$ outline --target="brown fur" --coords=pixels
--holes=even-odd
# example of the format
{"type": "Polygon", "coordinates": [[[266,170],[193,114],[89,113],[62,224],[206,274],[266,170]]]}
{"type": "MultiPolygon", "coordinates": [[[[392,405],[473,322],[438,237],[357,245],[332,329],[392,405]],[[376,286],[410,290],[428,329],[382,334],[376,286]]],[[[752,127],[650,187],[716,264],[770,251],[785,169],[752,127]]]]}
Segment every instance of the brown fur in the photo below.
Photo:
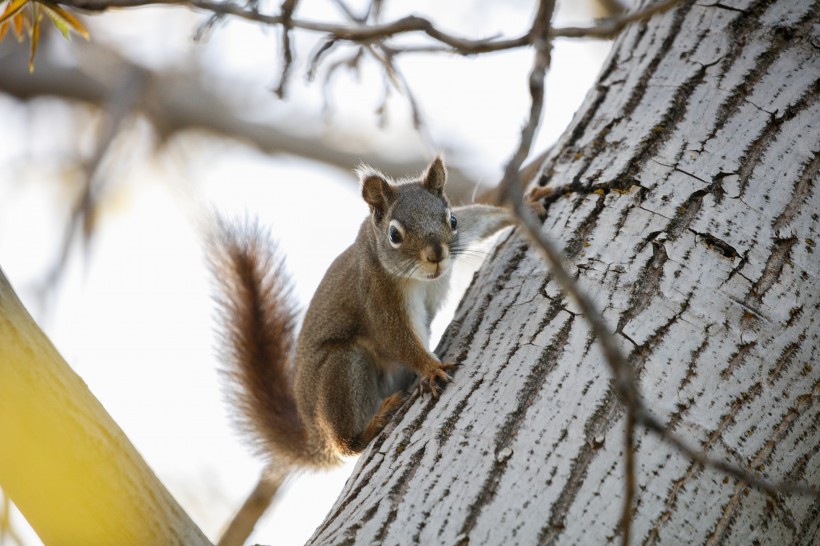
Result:
{"type": "Polygon", "coordinates": [[[261,451],[274,454],[285,463],[303,459],[305,455],[305,428],[297,412],[291,384],[295,317],[295,307],[290,297],[290,281],[283,268],[275,246],[257,224],[250,222],[240,225],[232,225],[217,219],[217,225],[209,246],[211,266],[220,288],[216,297],[219,315],[221,356],[227,365],[226,372],[229,378],[229,398],[240,410],[239,423],[242,428],[255,434],[261,451]]]}
{"type": "Polygon", "coordinates": [[[223,352],[233,384],[232,399],[241,410],[243,426],[255,432],[266,452],[280,465],[322,467],[337,463],[341,456],[360,452],[382,429],[404,398],[403,392],[418,374],[420,389],[439,395],[438,380],[448,381],[451,364],[441,362],[427,347],[430,323],[448,289],[451,255],[470,242],[490,235],[512,222],[508,213],[494,207],[476,205],[455,209],[462,223],[454,230],[449,204],[443,192],[447,172],[439,157],[417,181],[394,183],[373,169],[360,168],[363,196],[370,206],[372,214],[363,222],[355,242],[332,263],[312,298],[294,350],[295,311],[291,302],[289,281],[270,238],[251,222],[237,228],[220,221],[211,248],[213,271],[219,281],[223,352]],[[390,228],[399,224],[404,238],[399,246],[390,240],[390,228]]]}

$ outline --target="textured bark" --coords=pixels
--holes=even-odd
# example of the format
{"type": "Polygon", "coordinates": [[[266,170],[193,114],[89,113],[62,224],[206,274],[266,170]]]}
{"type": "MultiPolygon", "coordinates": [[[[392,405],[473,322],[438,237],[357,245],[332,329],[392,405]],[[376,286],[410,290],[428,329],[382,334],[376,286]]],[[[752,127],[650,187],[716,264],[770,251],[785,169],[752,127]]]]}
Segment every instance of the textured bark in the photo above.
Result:
{"type": "MultiPolygon", "coordinates": [[[[709,454],[757,471],[764,478],[820,483],[820,407],[818,245],[820,118],[820,41],[817,2],[728,0],[712,4],[688,2],[623,34],[570,128],[544,161],[539,182],[555,187],[543,229],[563,244],[572,272],[602,310],[639,377],[647,403],[669,427],[709,454]]],[[[602,544],[618,540],[623,492],[623,435],[625,415],[587,322],[558,290],[538,256],[518,234],[511,233],[479,272],[438,349],[445,359],[462,363],[453,382],[438,400],[414,397],[361,459],[339,500],[311,540],[316,544],[602,544]]],[[[637,431],[637,487],[632,537],[639,544],[811,544],[820,540],[820,502],[814,497],[784,494],[770,497],[686,459],[659,439],[637,431]]]]}

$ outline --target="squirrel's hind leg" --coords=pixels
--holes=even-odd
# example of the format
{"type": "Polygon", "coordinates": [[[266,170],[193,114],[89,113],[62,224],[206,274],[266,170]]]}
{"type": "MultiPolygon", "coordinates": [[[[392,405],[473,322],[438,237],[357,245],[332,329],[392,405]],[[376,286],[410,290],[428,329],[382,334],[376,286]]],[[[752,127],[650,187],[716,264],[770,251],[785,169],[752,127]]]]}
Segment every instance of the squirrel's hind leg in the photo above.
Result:
{"type": "Polygon", "coordinates": [[[385,386],[380,384],[383,373],[374,362],[371,352],[354,342],[347,350],[336,350],[321,365],[327,368],[327,373],[318,374],[322,379],[319,396],[315,399],[324,407],[317,407],[317,415],[323,416],[324,425],[328,427],[338,450],[345,455],[353,455],[362,451],[366,446],[385,426],[391,415],[400,404],[406,394],[400,391],[383,398],[385,386]],[[323,395],[324,391],[333,395],[323,395]]]}
{"type": "Polygon", "coordinates": [[[399,407],[403,403],[406,393],[400,391],[389,396],[383,400],[378,410],[362,433],[357,436],[351,443],[351,447],[354,451],[359,452],[363,451],[373,438],[382,431],[392,416],[399,407]]]}

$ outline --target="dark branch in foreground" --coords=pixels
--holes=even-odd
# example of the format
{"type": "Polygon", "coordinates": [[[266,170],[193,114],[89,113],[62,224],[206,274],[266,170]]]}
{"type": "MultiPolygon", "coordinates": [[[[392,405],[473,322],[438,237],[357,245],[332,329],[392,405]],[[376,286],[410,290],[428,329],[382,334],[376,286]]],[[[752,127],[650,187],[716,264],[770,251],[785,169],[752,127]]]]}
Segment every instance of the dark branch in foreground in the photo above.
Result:
{"type": "MultiPolygon", "coordinates": [[[[267,25],[324,33],[330,38],[360,44],[370,43],[409,33],[424,33],[440,48],[406,48],[407,51],[433,52],[438,51],[466,55],[471,55],[534,46],[534,36],[530,31],[518,37],[474,39],[466,38],[443,31],[427,18],[409,15],[391,22],[370,24],[343,25],[296,18],[292,17],[296,3],[289,0],[284,3],[280,15],[267,14],[232,3],[207,0],[62,0],[59,4],[89,11],[105,11],[109,9],[160,5],[181,6],[206,11],[223,16],[231,16],[267,25]]],[[[579,38],[610,39],[630,24],[667,10],[679,0],[663,0],[639,10],[605,19],[593,25],[580,27],[549,28],[549,38],[579,38]]],[[[352,13],[342,2],[336,2],[352,18],[352,13]]],[[[361,24],[367,19],[356,18],[361,24]]],[[[371,10],[369,17],[378,11],[371,10]]]]}

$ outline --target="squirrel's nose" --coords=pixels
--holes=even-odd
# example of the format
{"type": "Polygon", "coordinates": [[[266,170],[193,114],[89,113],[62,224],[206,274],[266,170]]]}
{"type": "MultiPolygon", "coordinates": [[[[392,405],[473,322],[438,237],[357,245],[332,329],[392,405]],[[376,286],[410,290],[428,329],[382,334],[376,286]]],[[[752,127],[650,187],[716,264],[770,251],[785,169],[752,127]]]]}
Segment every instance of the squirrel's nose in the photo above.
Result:
{"type": "Polygon", "coordinates": [[[423,259],[430,263],[437,264],[444,260],[449,254],[448,249],[440,243],[434,243],[429,245],[423,250],[422,255],[423,259]]]}

